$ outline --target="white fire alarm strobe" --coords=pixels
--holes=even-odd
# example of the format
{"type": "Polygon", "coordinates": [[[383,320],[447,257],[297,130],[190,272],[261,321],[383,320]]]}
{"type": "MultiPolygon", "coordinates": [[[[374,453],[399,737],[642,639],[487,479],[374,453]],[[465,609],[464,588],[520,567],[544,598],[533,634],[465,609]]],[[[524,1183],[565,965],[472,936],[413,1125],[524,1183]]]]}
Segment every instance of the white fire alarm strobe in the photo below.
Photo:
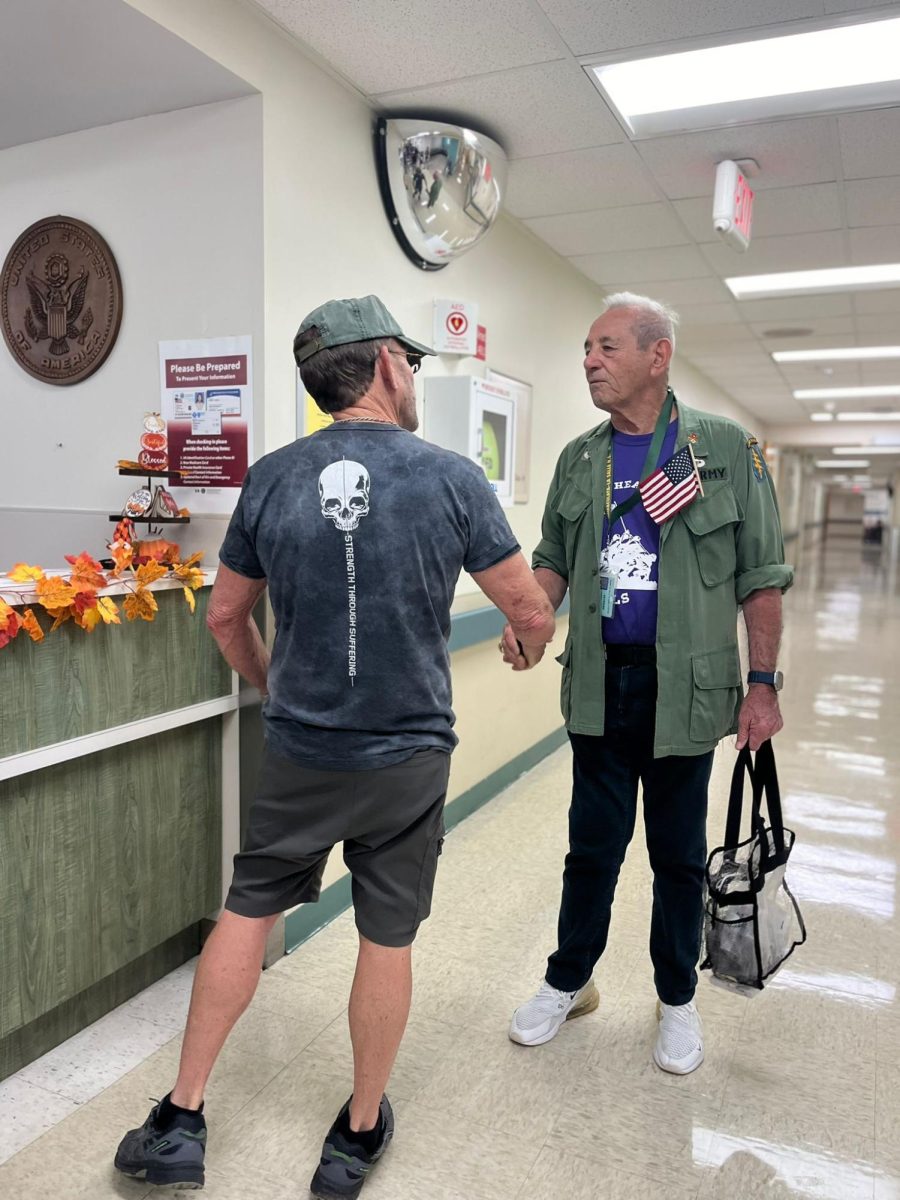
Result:
{"type": "Polygon", "coordinates": [[[713,209],[713,225],[715,230],[726,243],[740,252],[745,252],[750,245],[753,201],[754,195],[736,161],[726,160],[717,165],[713,209]]]}

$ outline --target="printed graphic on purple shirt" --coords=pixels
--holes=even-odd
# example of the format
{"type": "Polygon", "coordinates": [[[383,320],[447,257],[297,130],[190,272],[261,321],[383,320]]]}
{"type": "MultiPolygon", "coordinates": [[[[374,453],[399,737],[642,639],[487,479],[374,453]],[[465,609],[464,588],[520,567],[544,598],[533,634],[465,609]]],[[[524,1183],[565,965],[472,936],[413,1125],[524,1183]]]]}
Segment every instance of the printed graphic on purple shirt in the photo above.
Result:
{"type": "MultiPolygon", "coordinates": [[[[654,645],[656,640],[657,616],[657,598],[660,528],[647,514],[639,503],[609,530],[604,520],[604,545],[600,558],[600,569],[609,571],[616,576],[614,616],[603,619],[603,639],[605,643],[654,645]]],[[[653,435],[627,435],[615,432],[612,439],[613,469],[612,508],[624,502],[637,487],[653,435]]],[[[670,422],[659,457],[659,463],[666,462],[674,452],[678,420],[670,422]]]]}

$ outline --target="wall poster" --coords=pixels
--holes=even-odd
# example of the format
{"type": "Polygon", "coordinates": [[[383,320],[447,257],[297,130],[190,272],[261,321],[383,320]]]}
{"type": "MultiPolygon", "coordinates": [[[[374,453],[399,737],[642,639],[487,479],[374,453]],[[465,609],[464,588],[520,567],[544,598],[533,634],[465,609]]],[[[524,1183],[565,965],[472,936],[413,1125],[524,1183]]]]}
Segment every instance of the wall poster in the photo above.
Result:
{"type": "Polygon", "coordinates": [[[161,414],[167,429],[169,469],[185,472],[184,487],[169,487],[179,504],[197,514],[232,513],[249,464],[252,441],[252,338],[242,336],[160,342],[161,414]]]}

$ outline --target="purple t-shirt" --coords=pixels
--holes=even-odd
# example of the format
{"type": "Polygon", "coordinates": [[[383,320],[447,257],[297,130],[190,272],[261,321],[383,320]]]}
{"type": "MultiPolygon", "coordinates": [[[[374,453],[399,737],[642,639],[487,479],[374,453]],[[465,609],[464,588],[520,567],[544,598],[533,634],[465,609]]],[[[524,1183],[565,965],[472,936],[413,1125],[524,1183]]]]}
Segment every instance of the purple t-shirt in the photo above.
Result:
{"type": "MultiPolygon", "coordinates": [[[[656,641],[657,619],[657,594],[660,528],[647,514],[640,503],[616,521],[611,531],[604,519],[604,543],[600,561],[601,569],[609,569],[616,575],[615,608],[613,618],[602,618],[604,643],[654,645],[656,641]]],[[[632,494],[641,478],[641,472],[653,435],[630,435],[614,432],[612,440],[613,472],[612,508],[621,503],[632,494]]],[[[673,455],[677,433],[677,420],[670,422],[656,466],[663,464],[673,455]]]]}

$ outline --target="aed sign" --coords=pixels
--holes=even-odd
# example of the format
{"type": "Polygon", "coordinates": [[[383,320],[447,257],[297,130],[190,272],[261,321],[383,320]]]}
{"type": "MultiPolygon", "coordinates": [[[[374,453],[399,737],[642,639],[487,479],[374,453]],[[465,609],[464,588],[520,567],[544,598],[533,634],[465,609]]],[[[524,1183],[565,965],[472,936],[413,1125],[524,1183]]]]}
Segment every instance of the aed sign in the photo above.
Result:
{"type": "Polygon", "coordinates": [[[465,301],[434,300],[434,311],[433,347],[440,354],[475,355],[477,348],[478,314],[478,306],[465,301]]]}
{"type": "Polygon", "coordinates": [[[745,252],[750,245],[754,194],[736,162],[727,159],[717,165],[713,209],[713,225],[715,230],[724,241],[739,252],[745,252]]]}

